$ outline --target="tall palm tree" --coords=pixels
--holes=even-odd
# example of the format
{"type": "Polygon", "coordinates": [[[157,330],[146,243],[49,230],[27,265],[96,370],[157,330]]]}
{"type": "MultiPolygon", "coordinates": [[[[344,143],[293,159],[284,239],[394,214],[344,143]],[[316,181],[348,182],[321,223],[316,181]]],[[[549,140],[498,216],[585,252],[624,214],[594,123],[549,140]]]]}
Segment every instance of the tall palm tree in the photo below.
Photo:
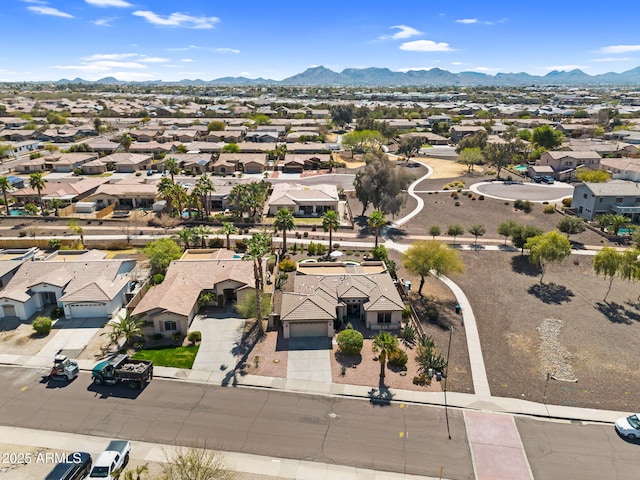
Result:
{"type": "Polygon", "coordinates": [[[174,176],[180,172],[180,167],[178,163],[175,158],[169,158],[165,160],[164,166],[165,170],[168,170],[171,178],[172,183],[174,180],[174,176]]]}
{"type": "Polygon", "coordinates": [[[227,250],[230,250],[230,235],[232,234],[236,234],[240,231],[238,229],[233,223],[229,222],[224,222],[221,229],[216,232],[219,234],[221,234],[226,236],[226,246],[227,250]]]}
{"type": "Polygon", "coordinates": [[[385,376],[385,371],[386,361],[390,353],[396,349],[398,345],[398,337],[387,332],[381,332],[373,339],[372,348],[375,353],[379,352],[380,374],[382,380],[385,376]]]}
{"type": "Polygon", "coordinates": [[[262,265],[264,257],[269,250],[271,239],[269,234],[265,233],[254,233],[252,237],[247,243],[247,249],[245,258],[253,262],[255,284],[256,308],[256,319],[258,327],[258,332],[259,336],[263,336],[264,332],[262,313],[262,293],[264,288],[263,269],[262,265]]]}
{"type": "Polygon", "coordinates": [[[371,214],[368,219],[368,225],[370,229],[374,230],[375,234],[375,247],[379,246],[378,245],[378,241],[379,237],[380,229],[386,225],[387,221],[385,216],[383,212],[379,210],[374,210],[371,214]]]}
{"type": "Polygon", "coordinates": [[[294,230],[295,228],[295,224],[293,214],[288,208],[281,208],[276,212],[273,224],[273,227],[276,232],[281,230],[283,234],[282,251],[285,252],[287,251],[287,231],[294,230]]]}
{"type": "Polygon", "coordinates": [[[6,215],[9,216],[10,212],[7,193],[14,189],[11,183],[7,177],[2,176],[0,179],[0,189],[2,192],[3,197],[6,210],[6,215]]]}
{"type": "Polygon", "coordinates": [[[187,202],[187,195],[185,189],[180,185],[174,183],[169,192],[168,193],[175,214],[177,214],[179,218],[182,218],[182,213],[184,206],[187,202]]]}
{"type": "Polygon", "coordinates": [[[78,225],[78,223],[76,219],[70,219],[68,222],[68,227],[76,234],[80,236],[80,242],[83,247],[84,247],[84,231],[82,227],[78,225]]]}
{"type": "Polygon", "coordinates": [[[118,317],[118,320],[110,322],[109,325],[112,329],[115,338],[125,337],[126,345],[130,345],[133,341],[133,339],[143,336],[142,329],[144,322],[139,320],[137,316],[132,316],[128,310],[124,317],[118,317]]]}
{"type": "Polygon", "coordinates": [[[205,213],[207,217],[211,214],[211,193],[215,192],[215,188],[211,179],[205,172],[198,180],[196,186],[194,190],[203,197],[202,203],[204,206],[205,213]]]}
{"type": "Polygon", "coordinates": [[[597,218],[602,226],[611,228],[613,235],[618,235],[620,229],[626,226],[632,222],[630,218],[620,214],[605,214],[599,216],[597,218]]]}
{"type": "Polygon", "coordinates": [[[41,193],[45,186],[45,181],[41,172],[36,172],[29,175],[29,187],[37,191],[39,199],[39,204],[42,205],[42,197],[41,193]]]}
{"type": "Polygon", "coordinates": [[[227,202],[231,205],[233,205],[238,212],[240,220],[242,219],[245,207],[245,203],[244,199],[248,196],[247,193],[247,184],[235,184],[232,188],[227,198],[227,202]]]}
{"type": "Polygon", "coordinates": [[[322,225],[324,230],[329,232],[329,253],[331,253],[333,249],[332,238],[332,233],[338,228],[340,224],[339,217],[337,212],[333,210],[328,210],[323,214],[322,221],[322,225]]]}

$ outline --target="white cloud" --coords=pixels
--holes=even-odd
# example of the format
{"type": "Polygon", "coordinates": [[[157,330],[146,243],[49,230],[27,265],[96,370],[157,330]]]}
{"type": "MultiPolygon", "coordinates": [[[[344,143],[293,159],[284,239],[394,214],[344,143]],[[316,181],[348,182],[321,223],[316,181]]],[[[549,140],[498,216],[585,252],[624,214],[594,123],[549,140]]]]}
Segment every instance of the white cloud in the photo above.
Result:
{"type": "Polygon", "coordinates": [[[250,72],[242,71],[244,72],[240,72],[240,76],[246,77],[250,77],[251,76],[250,72]]]}
{"type": "Polygon", "coordinates": [[[404,25],[396,25],[388,28],[392,29],[399,29],[399,31],[391,35],[384,35],[378,38],[380,39],[404,39],[408,38],[422,34],[422,32],[414,28],[404,25]]]}
{"type": "Polygon", "coordinates": [[[603,58],[598,58],[592,59],[592,61],[597,62],[607,62],[626,61],[630,61],[635,59],[632,57],[605,57],[603,58]]]}
{"type": "Polygon", "coordinates": [[[164,63],[169,61],[171,59],[159,57],[149,57],[143,56],[138,60],[145,63],[164,63]]]}
{"type": "Polygon", "coordinates": [[[470,18],[468,19],[460,19],[455,21],[456,23],[469,24],[473,24],[478,23],[478,19],[474,18],[470,18]]]}
{"type": "Polygon", "coordinates": [[[451,65],[459,66],[470,65],[472,65],[471,64],[467,62],[463,62],[455,61],[456,62],[451,62],[451,65]]]}
{"type": "Polygon", "coordinates": [[[168,51],[186,51],[196,49],[200,47],[194,45],[190,45],[186,47],[181,47],[167,48],[168,51]]]}
{"type": "Polygon", "coordinates": [[[82,59],[88,61],[113,60],[120,60],[124,59],[138,56],[138,54],[132,53],[113,53],[111,54],[95,54],[82,59]]]}
{"type": "Polygon", "coordinates": [[[640,45],[616,45],[612,46],[608,46],[600,48],[596,53],[611,54],[619,54],[624,53],[635,52],[640,51],[640,45]]]}
{"type": "Polygon", "coordinates": [[[180,60],[181,62],[188,63],[192,63],[194,60],[190,58],[184,58],[180,60]]]}
{"type": "Polygon", "coordinates": [[[399,48],[406,51],[429,52],[437,52],[452,51],[448,43],[440,42],[435,42],[431,40],[415,40],[417,41],[406,42],[401,44],[399,48]]]}
{"type": "Polygon", "coordinates": [[[470,71],[487,72],[500,72],[506,70],[502,68],[487,67],[479,66],[478,67],[474,67],[469,69],[470,71]]]}
{"type": "Polygon", "coordinates": [[[150,23],[161,26],[174,27],[180,27],[196,29],[211,29],[219,21],[219,17],[198,17],[178,12],[174,12],[167,16],[162,16],[150,11],[144,11],[140,10],[133,12],[133,15],[141,17],[145,19],[150,23]]]}
{"type": "Polygon", "coordinates": [[[94,25],[99,26],[108,27],[112,26],[111,23],[112,21],[116,20],[117,17],[110,17],[108,18],[104,18],[93,21],[94,25]]]}
{"type": "Polygon", "coordinates": [[[85,0],[86,3],[97,7],[131,7],[131,4],[123,0],[85,0]]]}
{"type": "Polygon", "coordinates": [[[219,53],[231,53],[236,54],[240,53],[240,50],[236,49],[228,48],[215,48],[215,51],[219,53]]]}
{"type": "Polygon", "coordinates": [[[35,13],[44,15],[55,16],[65,18],[75,18],[70,14],[66,13],[52,7],[42,6],[30,6],[26,8],[35,13]]]}

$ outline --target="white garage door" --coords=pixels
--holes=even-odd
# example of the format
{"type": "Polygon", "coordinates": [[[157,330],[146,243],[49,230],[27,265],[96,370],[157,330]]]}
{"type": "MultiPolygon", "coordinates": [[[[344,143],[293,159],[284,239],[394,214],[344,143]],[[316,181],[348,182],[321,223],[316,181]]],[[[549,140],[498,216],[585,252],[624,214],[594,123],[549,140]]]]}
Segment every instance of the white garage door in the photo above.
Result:
{"type": "Polygon", "coordinates": [[[297,323],[290,322],[290,337],[302,337],[321,336],[326,337],[328,336],[327,329],[327,322],[307,322],[297,323]]]}
{"type": "Polygon", "coordinates": [[[71,318],[95,318],[106,317],[104,304],[96,303],[82,303],[80,304],[71,304],[70,308],[71,318]]]}

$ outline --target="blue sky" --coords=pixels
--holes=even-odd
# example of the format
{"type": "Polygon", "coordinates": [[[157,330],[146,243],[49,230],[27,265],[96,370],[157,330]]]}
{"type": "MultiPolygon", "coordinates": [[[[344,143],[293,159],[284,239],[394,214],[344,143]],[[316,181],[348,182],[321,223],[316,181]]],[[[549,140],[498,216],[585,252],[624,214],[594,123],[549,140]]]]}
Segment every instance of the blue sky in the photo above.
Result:
{"type": "Polygon", "coordinates": [[[424,0],[384,1],[325,0],[324,2],[197,0],[3,0],[0,14],[3,42],[0,66],[0,81],[31,81],[81,78],[93,80],[109,76],[128,81],[197,79],[209,80],[227,76],[263,77],[279,80],[321,64],[338,72],[346,68],[385,67],[395,70],[442,68],[453,72],[476,71],[492,74],[499,72],[525,72],[541,76],[552,70],[580,69],[590,74],[625,71],[640,66],[640,37],[638,33],[637,0],[618,0],[615,4],[584,0],[519,2],[515,1],[486,1],[428,2],[424,0]]]}

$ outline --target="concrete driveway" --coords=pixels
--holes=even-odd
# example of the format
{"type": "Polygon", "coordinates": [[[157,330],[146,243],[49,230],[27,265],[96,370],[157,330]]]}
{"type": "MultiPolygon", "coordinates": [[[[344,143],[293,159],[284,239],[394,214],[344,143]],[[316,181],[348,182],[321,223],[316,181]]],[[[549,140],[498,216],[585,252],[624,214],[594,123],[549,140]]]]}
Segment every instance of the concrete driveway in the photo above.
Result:
{"type": "Polygon", "coordinates": [[[46,358],[52,361],[53,357],[59,352],[63,350],[70,356],[74,357],[82,351],[87,345],[93,336],[96,335],[107,322],[104,318],[68,319],[63,318],[57,321],[54,328],[59,329],[55,336],[38,352],[37,356],[46,358]]]}
{"type": "Polygon", "coordinates": [[[201,331],[202,339],[192,370],[209,371],[226,371],[234,368],[236,363],[236,351],[241,339],[245,319],[233,316],[231,309],[226,309],[228,311],[196,315],[191,325],[189,331],[201,331]]]}
{"type": "Polygon", "coordinates": [[[287,378],[291,379],[331,383],[332,379],[330,357],[331,351],[331,339],[324,337],[304,337],[302,338],[293,338],[289,339],[289,348],[287,364],[287,378]]]}

